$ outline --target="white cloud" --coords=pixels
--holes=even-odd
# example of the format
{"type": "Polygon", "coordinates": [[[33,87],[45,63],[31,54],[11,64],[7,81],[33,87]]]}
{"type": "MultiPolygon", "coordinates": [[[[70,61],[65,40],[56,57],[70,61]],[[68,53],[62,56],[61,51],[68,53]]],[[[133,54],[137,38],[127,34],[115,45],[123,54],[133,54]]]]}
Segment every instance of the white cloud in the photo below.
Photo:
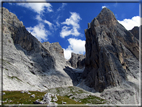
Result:
{"type": "Polygon", "coordinates": [[[71,30],[68,29],[71,27],[64,26],[63,25],[62,30],[60,33],[61,37],[65,38],[63,37],[67,36],[71,34],[71,30]]]}
{"type": "Polygon", "coordinates": [[[50,29],[53,29],[53,24],[50,22],[46,20],[43,20],[39,14],[38,14],[35,19],[39,21],[40,22],[44,23],[48,25],[50,29]]]}
{"type": "Polygon", "coordinates": [[[80,27],[80,25],[78,24],[81,19],[79,15],[80,14],[78,14],[75,12],[70,12],[71,15],[69,19],[68,17],[65,21],[65,22],[60,23],[63,24],[68,25],[68,26],[64,26],[62,27],[62,31],[60,32],[60,36],[63,38],[70,35],[77,36],[81,35],[80,34],[78,31],[78,30],[80,27]],[[70,26],[71,25],[73,27],[67,27],[70,26]]]}
{"type": "Polygon", "coordinates": [[[71,45],[67,47],[72,50],[74,51],[72,52],[83,54],[85,51],[85,41],[80,39],[71,38],[69,39],[68,40],[70,44],[71,45]]]}
{"type": "Polygon", "coordinates": [[[50,22],[46,20],[44,20],[44,23],[48,24],[50,29],[54,28],[53,27],[53,24],[50,22]]]}
{"type": "Polygon", "coordinates": [[[50,32],[46,30],[44,25],[41,23],[39,23],[39,24],[33,27],[27,27],[27,29],[30,33],[31,32],[32,35],[36,37],[39,41],[46,40],[47,40],[47,36],[51,33],[50,32]]]}
{"type": "Polygon", "coordinates": [[[70,38],[68,40],[70,45],[69,45],[67,49],[64,49],[64,55],[66,59],[69,59],[71,56],[72,51],[73,52],[79,54],[84,54],[85,50],[85,41],[80,39],[70,38]]]}
{"type": "Polygon", "coordinates": [[[140,16],[135,16],[130,19],[125,19],[121,21],[118,20],[118,22],[122,24],[127,30],[131,30],[134,26],[140,26],[140,16]]]}
{"type": "Polygon", "coordinates": [[[58,21],[56,21],[56,22],[57,27],[61,26],[60,25],[58,21]]]}
{"type": "Polygon", "coordinates": [[[57,11],[59,11],[63,9],[67,4],[68,3],[62,3],[62,6],[57,9],[57,11]]]}
{"type": "Polygon", "coordinates": [[[46,2],[46,0],[44,0],[42,1],[46,3],[30,3],[26,0],[25,1],[25,3],[16,3],[16,5],[24,7],[31,10],[36,13],[36,16],[33,16],[35,20],[36,19],[38,22],[38,24],[34,26],[30,27],[27,27],[27,30],[40,41],[46,41],[48,38],[47,39],[48,35],[51,35],[50,31],[46,29],[48,28],[45,27],[46,23],[49,27],[49,29],[53,29],[55,26],[55,25],[51,23],[51,22],[47,20],[42,18],[43,14],[44,16],[43,12],[53,12],[52,7],[52,5],[51,4],[46,2]]]}
{"type": "Polygon", "coordinates": [[[106,6],[102,6],[102,10],[104,8],[106,8],[106,6]]]}
{"type": "Polygon", "coordinates": [[[48,12],[53,12],[52,7],[51,9],[52,5],[49,3],[17,3],[17,5],[25,7],[30,9],[33,10],[33,11],[39,13],[37,14],[41,14],[46,8],[48,12]]]}
{"type": "Polygon", "coordinates": [[[37,21],[42,21],[42,19],[40,15],[38,14],[35,19],[39,20],[37,21]]]}
{"type": "Polygon", "coordinates": [[[66,60],[67,58],[67,60],[71,58],[71,54],[73,51],[69,49],[64,49],[63,47],[64,51],[64,56],[66,60]]]}

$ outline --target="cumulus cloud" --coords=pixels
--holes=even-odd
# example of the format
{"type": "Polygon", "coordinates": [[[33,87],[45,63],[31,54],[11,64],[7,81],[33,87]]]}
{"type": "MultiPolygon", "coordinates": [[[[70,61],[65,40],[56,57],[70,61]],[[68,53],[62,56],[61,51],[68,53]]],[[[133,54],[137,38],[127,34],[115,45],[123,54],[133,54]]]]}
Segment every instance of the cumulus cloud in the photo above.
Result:
{"type": "Polygon", "coordinates": [[[47,36],[51,33],[50,32],[46,30],[44,24],[40,23],[39,24],[33,27],[27,27],[27,30],[40,41],[42,41],[43,39],[43,41],[47,40],[47,36]]]}
{"type": "Polygon", "coordinates": [[[80,27],[80,25],[78,24],[81,19],[78,13],[74,12],[70,12],[71,15],[70,18],[67,18],[64,23],[63,21],[61,24],[64,24],[68,26],[63,26],[61,32],[60,31],[60,36],[63,38],[70,35],[77,36],[81,35],[80,34],[80,32],[78,31],[80,27]]]}
{"type": "Polygon", "coordinates": [[[106,8],[106,6],[102,6],[102,10],[104,8],[106,8]]]}
{"type": "Polygon", "coordinates": [[[134,26],[140,26],[140,16],[135,16],[130,19],[125,19],[121,21],[119,19],[118,22],[121,23],[127,30],[131,30],[134,26]]]}
{"type": "Polygon", "coordinates": [[[79,54],[84,54],[85,52],[85,41],[80,39],[70,38],[68,40],[70,45],[69,45],[67,49],[64,49],[64,55],[66,59],[69,59],[71,56],[72,51],[73,52],[79,54]]]}
{"type": "Polygon", "coordinates": [[[45,9],[49,12],[53,12],[52,7],[53,6],[49,3],[17,3],[17,5],[22,6],[26,8],[28,8],[34,11],[34,12],[38,12],[36,13],[41,14],[45,9]]]}
{"type": "Polygon", "coordinates": [[[65,60],[66,58],[67,60],[71,58],[71,54],[73,51],[69,49],[64,49],[63,47],[64,53],[65,60]]]}
{"type": "Polygon", "coordinates": [[[27,29],[30,33],[31,31],[31,34],[37,38],[40,42],[48,40],[48,35],[51,35],[50,31],[48,30],[47,29],[45,26],[46,23],[49,27],[49,29],[53,29],[54,25],[50,22],[47,20],[42,19],[42,14],[37,14],[35,18],[38,22],[38,25],[37,25],[33,27],[27,27],[27,29]]]}
{"type": "Polygon", "coordinates": [[[71,27],[63,26],[62,31],[60,33],[61,37],[65,38],[63,37],[70,35],[71,34],[71,30],[69,30],[70,28],[71,27]]]}

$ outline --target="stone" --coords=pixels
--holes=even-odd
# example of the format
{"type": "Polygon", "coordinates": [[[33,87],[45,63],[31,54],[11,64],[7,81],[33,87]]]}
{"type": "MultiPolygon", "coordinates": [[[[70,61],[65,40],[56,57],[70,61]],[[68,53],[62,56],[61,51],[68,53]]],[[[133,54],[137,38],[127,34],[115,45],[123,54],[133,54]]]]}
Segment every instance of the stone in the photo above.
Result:
{"type": "Polygon", "coordinates": [[[28,94],[31,94],[29,91],[28,94]]]}
{"type": "Polygon", "coordinates": [[[132,30],[129,31],[139,40],[139,27],[135,26],[132,30]]]}
{"type": "Polygon", "coordinates": [[[52,99],[51,96],[53,94],[49,93],[46,93],[43,98],[43,102],[45,102],[45,104],[49,104],[50,103],[52,99]]]}
{"type": "Polygon", "coordinates": [[[44,104],[44,102],[43,102],[38,99],[32,103],[37,104],[44,104]]]}
{"type": "Polygon", "coordinates": [[[66,104],[67,103],[62,101],[62,104],[66,104]]]}
{"type": "MultiPolygon", "coordinates": [[[[140,78],[139,67],[139,43],[136,34],[132,31],[127,31],[116,19],[113,13],[109,9],[105,8],[101,11],[99,15],[90,22],[92,23],[88,23],[88,29],[85,29],[86,42],[85,46],[86,50],[86,54],[84,55],[72,53],[71,58],[67,61],[64,57],[64,52],[62,48],[58,42],[54,43],[45,42],[43,43],[39,42],[32,34],[28,32],[23,24],[17,17],[17,16],[10,12],[5,8],[1,8],[1,14],[3,11],[3,21],[2,25],[3,35],[3,41],[0,37],[0,43],[3,44],[3,59],[2,57],[3,65],[3,90],[24,90],[20,93],[29,93],[27,90],[44,91],[51,88],[72,86],[73,85],[78,86],[90,91],[95,92],[100,92],[101,96],[108,100],[113,104],[119,104],[117,103],[127,104],[131,103],[134,104],[138,104],[139,92],[139,82],[140,78]]],[[[39,104],[58,105],[55,103],[58,99],[56,94],[46,93],[41,102],[38,98],[33,104],[39,104]]],[[[72,98],[79,99],[88,97],[91,94],[84,93],[73,95],[69,93],[69,88],[65,91],[60,92],[60,95],[64,95],[66,93],[72,98]]],[[[76,91],[74,90],[71,92],[76,93],[76,91]]],[[[35,97],[34,94],[30,96],[35,97]]]]}
{"type": "Polygon", "coordinates": [[[72,68],[69,66],[65,66],[64,69],[65,72],[69,75],[72,80],[72,82],[74,86],[78,85],[81,79],[81,75],[84,69],[78,69],[80,70],[72,68]]]}
{"type": "Polygon", "coordinates": [[[69,94],[67,95],[69,96],[73,96],[73,94],[71,93],[69,94]]]}
{"type": "Polygon", "coordinates": [[[105,8],[104,8],[97,17],[93,19],[89,25],[88,29],[85,29],[86,42],[85,46],[86,50],[85,67],[82,77],[85,80],[85,84],[91,88],[93,88],[97,91],[102,92],[105,90],[103,89],[119,86],[123,84],[123,82],[128,80],[127,77],[129,75],[134,75],[131,77],[139,79],[139,63],[138,65],[139,59],[139,44],[138,40],[134,37],[134,35],[125,29],[116,19],[113,13],[109,9],[105,8]]]}
{"type": "Polygon", "coordinates": [[[59,42],[51,43],[47,42],[43,42],[42,44],[49,52],[53,54],[53,53],[56,54],[54,53],[59,54],[57,55],[64,58],[64,51],[60,45],[59,42]]]}
{"type": "Polygon", "coordinates": [[[124,88],[120,89],[119,88],[114,90],[110,89],[106,89],[103,93],[102,91],[101,96],[102,96],[108,101],[114,104],[120,104],[118,103],[123,104],[129,104],[127,103],[131,104],[129,103],[133,104],[137,104],[138,102],[135,101],[135,96],[133,91],[129,89],[122,89],[124,88]]]}
{"type": "Polygon", "coordinates": [[[53,105],[57,103],[53,103],[57,101],[58,101],[58,99],[56,95],[57,94],[48,93],[47,92],[44,96],[42,101],[41,102],[38,98],[34,103],[35,104],[46,104],[53,105]],[[55,101],[53,102],[51,101],[55,101]]]}
{"type": "MultiPolygon", "coordinates": [[[[5,8],[1,7],[1,12],[3,12],[3,25],[2,23],[3,31],[3,40],[0,40],[0,43],[3,42],[3,67],[4,67],[3,72],[3,90],[46,90],[49,88],[59,87],[64,86],[73,86],[72,81],[69,75],[63,70],[66,64],[66,61],[63,54],[63,50],[59,44],[60,43],[51,43],[49,49],[46,48],[46,46],[36,39],[32,34],[28,32],[22,22],[18,19],[16,15],[10,12],[5,8]]],[[[0,52],[0,56],[1,54],[2,52],[0,52]]],[[[0,65],[1,67],[1,62],[0,65]]]]}
{"type": "Polygon", "coordinates": [[[53,100],[54,102],[58,101],[58,99],[56,95],[52,96],[54,97],[53,100]]]}
{"type": "Polygon", "coordinates": [[[3,95],[5,95],[5,92],[3,92],[3,95]]]}
{"type": "Polygon", "coordinates": [[[75,68],[80,68],[80,69],[84,67],[85,65],[85,55],[73,53],[71,53],[71,57],[68,61],[68,64],[69,62],[71,66],[75,68]]]}
{"type": "Polygon", "coordinates": [[[23,89],[21,92],[22,93],[24,93],[23,89]]]}
{"type": "Polygon", "coordinates": [[[32,94],[31,97],[35,98],[35,94],[32,94]]]}

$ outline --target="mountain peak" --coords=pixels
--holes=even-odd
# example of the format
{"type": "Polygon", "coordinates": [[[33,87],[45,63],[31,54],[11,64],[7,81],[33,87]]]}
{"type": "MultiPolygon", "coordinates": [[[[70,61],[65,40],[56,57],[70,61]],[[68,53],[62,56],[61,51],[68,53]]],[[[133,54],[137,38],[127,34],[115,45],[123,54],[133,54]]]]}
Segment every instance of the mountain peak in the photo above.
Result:
{"type": "Polygon", "coordinates": [[[102,10],[97,17],[96,17],[100,24],[108,24],[113,23],[117,21],[115,17],[115,16],[112,11],[107,8],[103,8],[102,10]]]}

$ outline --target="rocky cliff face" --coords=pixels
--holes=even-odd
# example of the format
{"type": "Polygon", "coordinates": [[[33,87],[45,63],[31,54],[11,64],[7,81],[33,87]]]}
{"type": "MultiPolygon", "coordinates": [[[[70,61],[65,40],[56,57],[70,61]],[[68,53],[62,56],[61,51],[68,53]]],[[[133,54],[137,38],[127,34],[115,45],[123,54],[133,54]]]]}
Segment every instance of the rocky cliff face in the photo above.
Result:
{"type": "MultiPolygon", "coordinates": [[[[57,69],[60,68],[64,68],[66,65],[66,59],[64,57],[64,52],[62,48],[58,42],[53,43],[46,42],[42,43],[42,44],[46,50],[47,49],[51,54],[53,58],[54,56],[56,64],[57,65],[55,65],[57,69]]],[[[59,70],[60,72],[60,69],[59,70]]]]}
{"type": "Polygon", "coordinates": [[[137,27],[135,27],[131,30],[130,31],[138,40],[139,38],[139,27],[135,26],[137,27]]]}
{"type": "Polygon", "coordinates": [[[68,64],[69,62],[71,66],[75,68],[80,68],[80,69],[84,67],[85,65],[85,55],[79,54],[71,53],[71,57],[68,62],[68,64]]]}
{"type": "Polygon", "coordinates": [[[102,92],[104,89],[112,87],[120,86],[127,81],[131,82],[130,77],[134,79],[139,80],[139,60],[138,62],[139,56],[139,45],[138,41],[133,34],[126,30],[116,19],[114,15],[109,9],[105,8],[104,8],[97,17],[93,19],[91,23],[88,24],[88,29],[85,30],[86,39],[86,43],[85,48],[86,46],[86,52],[85,69],[82,76],[84,78],[85,82],[86,85],[93,88],[97,91],[102,92]]]}
{"type": "Polygon", "coordinates": [[[16,15],[15,15],[4,8],[2,8],[3,18],[3,59],[2,57],[3,65],[3,90],[42,90],[54,87],[56,87],[72,85],[72,81],[68,74],[63,70],[63,66],[65,66],[65,63],[60,63],[62,60],[55,58],[56,57],[52,54],[56,54],[57,51],[63,58],[63,51],[59,45],[58,43],[52,44],[50,44],[51,49],[48,49],[43,45],[33,36],[27,31],[22,22],[17,19],[16,15]]]}
{"type": "Polygon", "coordinates": [[[65,61],[63,50],[59,44],[60,43],[51,43],[47,42],[41,43],[33,36],[28,32],[21,21],[20,22],[14,13],[10,13],[6,8],[2,8],[3,18],[3,24],[2,28],[3,32],[3,36],[2,40],[0,40],[3,44],[3,57],[0,59],[3,63],[3,71],[3,90],[46,90],[50,88],[60,87],[67,86],[76,85],[85,89],[93,90],[93,92],[99,91],[101,96],[108,100],[112,103],[117,104],[126,104],[133,103],[131,104],[139,103],[139,82],[140,78],[139,69],[139,45],[138,40],[134,35],[136,34],[126,30],[121,24],[119,24],[114,15],[108,8],[104,8],[98,16],[92,20],[92,22],[88,24],[88,29],[85,30],[86,40],[86,56],[72,53],[72,55],[69,61],[65,61]]]}
{"type": "Polygon", "coordinates": [[[46,49],[50,51],[50,53],[52,53],[52,55],[56,57],[56,55],[62,58],[64,58],[64,52],[62,48],[58,42],[55,42],[55,43],[49,43],[49,42],[45,42],[41,44],[45,47],[46,49]],[[55,54],[56,54],[56,55],[55,54]],[[58,54],[58,55],[57,54],[58,54]]]}

